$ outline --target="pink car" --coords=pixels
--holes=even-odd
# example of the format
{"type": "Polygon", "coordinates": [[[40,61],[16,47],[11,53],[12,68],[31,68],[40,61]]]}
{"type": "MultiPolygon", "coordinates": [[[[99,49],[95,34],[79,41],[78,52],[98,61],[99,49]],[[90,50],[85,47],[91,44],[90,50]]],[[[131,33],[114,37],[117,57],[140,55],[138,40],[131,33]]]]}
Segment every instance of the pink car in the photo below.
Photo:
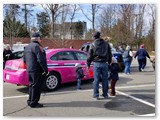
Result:
{"type": "MultiPolygon", "coordinates": [[[[46,51],[46,56],[47,60],[48,70],[50,73],[46,78],[44,87],[48,90],[53,90],[57,89],[60,85],[61,84],[76,81],[75,65],[76,63],[80,63],[83,69],[85,76],[83,79],[84,80],[93,79],[93,75],[92,77],[86,70],[86,60],[88,56],[88,54],[82,51],[74,49],[67,49],[63,48],[65,49],[51,49],[46,51]]],[[[22,59],[18,59],[16,60],[8,60],[6,63],[5,68],[3,71],[3,79],[5,82],[20,85],[29,85],[28,74],[27,76],[26,66],[22,59]]],[[[90,70],[93,70],[92,64],[90,70]]]]}

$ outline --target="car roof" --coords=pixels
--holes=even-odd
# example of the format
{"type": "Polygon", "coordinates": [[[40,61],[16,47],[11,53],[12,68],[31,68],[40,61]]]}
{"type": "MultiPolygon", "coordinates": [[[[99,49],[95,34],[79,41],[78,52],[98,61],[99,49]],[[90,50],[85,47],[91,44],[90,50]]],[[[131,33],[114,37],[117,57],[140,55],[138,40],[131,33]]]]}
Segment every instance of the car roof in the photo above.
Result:
{"type": "Polygon", "coordinates": [[[67,51],[77,51],[84,52],[84,53],[86,52],[76,49],[64,48],[58,48],[54,49],[50,49],[46,50],[46,53],[54,52],[67,51]]]}

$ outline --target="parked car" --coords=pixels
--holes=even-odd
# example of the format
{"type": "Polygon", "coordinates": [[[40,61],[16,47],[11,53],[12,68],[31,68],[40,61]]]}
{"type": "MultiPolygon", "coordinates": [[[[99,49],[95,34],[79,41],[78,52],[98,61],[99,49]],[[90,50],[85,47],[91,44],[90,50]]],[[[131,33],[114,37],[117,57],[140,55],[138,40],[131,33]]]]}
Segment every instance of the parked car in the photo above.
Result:
{"type": "MultiPolygon", "coordinates": [[[[23,57],[24,53],[24,51],[15,51],[17,52],[13,52],[13,59],[19,59],[23,57]]],[[[43,48],[45,51],[48,49],[48,46],[47,46],[43,48]]]]}
{"type": "MultiPolygon", "coordinates": [[[[123,71],[125,67],[123,60],[122,53],[121,52],[117,52],[115,48],[111,47],[112,55],[117,59],[120,69],[120,71],[123,71]]],[[[87,42],[89,43],[84,43],[81,48],[82,51],[89,52],[89,51],[91,47],[92,43],[87,42]]]]}
{"type": "MultiPolygon", "coordinates": [[[[90,76],[87,71],[86,68],[86,60],[88,56],[89,55],[85,52],[79,50],[73,49],[49,49],[51,50],[46,50],[46,56],[47,60],[48,70],[50,73],[46,78],[44,86],[46,89],[52,91],[52,90],[56,90],[61,84],[71,82],[76,81],[75,65],[76,63],[80,63],[84,72],[85,76],[82,80],[94,79],[93,78],[93,76],[90,76]]],[[[8,60],[6,63],[6,65],[3,71],[3,78],[5,82],[13,84],[22,85],[29,85],[28,76],[28,74],[26,70],[26,66],[22,59],[16,59],[14,60],[8,60]]],[[[93,70],[92,64],[90,69],[93,70]]]]}
{"type": "Polygon", "coordinates": [[[13,52],[13,59],[18,59],[23,57],[24,53],[24,51],[15,51],[17,52],[13,52]]]}

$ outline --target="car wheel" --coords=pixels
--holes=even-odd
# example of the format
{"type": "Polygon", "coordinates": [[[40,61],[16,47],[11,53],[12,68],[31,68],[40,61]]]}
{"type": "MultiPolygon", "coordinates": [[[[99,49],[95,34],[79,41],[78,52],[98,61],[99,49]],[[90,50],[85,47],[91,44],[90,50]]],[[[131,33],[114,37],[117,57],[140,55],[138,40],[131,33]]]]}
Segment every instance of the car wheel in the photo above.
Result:
{"type": "Polygon", "coordinates": [[[60,77],[57,73],[55,73],[51,72],[46,78],[45,83],[45,89],[49,91],[53,91],[57,89],[60,85],[60,80],[61,82],[60,77]]]}

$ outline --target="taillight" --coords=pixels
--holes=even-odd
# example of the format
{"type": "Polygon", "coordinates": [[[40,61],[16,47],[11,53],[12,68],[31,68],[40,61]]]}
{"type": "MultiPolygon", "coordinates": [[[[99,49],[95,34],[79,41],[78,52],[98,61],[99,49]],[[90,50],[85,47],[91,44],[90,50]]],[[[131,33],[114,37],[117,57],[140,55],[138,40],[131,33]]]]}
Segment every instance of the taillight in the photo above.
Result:
{"type": "Polygon", "coordinates": [[[26,64],[22,61],[19,66],[19,69],[26,69],[26,64]]]}

